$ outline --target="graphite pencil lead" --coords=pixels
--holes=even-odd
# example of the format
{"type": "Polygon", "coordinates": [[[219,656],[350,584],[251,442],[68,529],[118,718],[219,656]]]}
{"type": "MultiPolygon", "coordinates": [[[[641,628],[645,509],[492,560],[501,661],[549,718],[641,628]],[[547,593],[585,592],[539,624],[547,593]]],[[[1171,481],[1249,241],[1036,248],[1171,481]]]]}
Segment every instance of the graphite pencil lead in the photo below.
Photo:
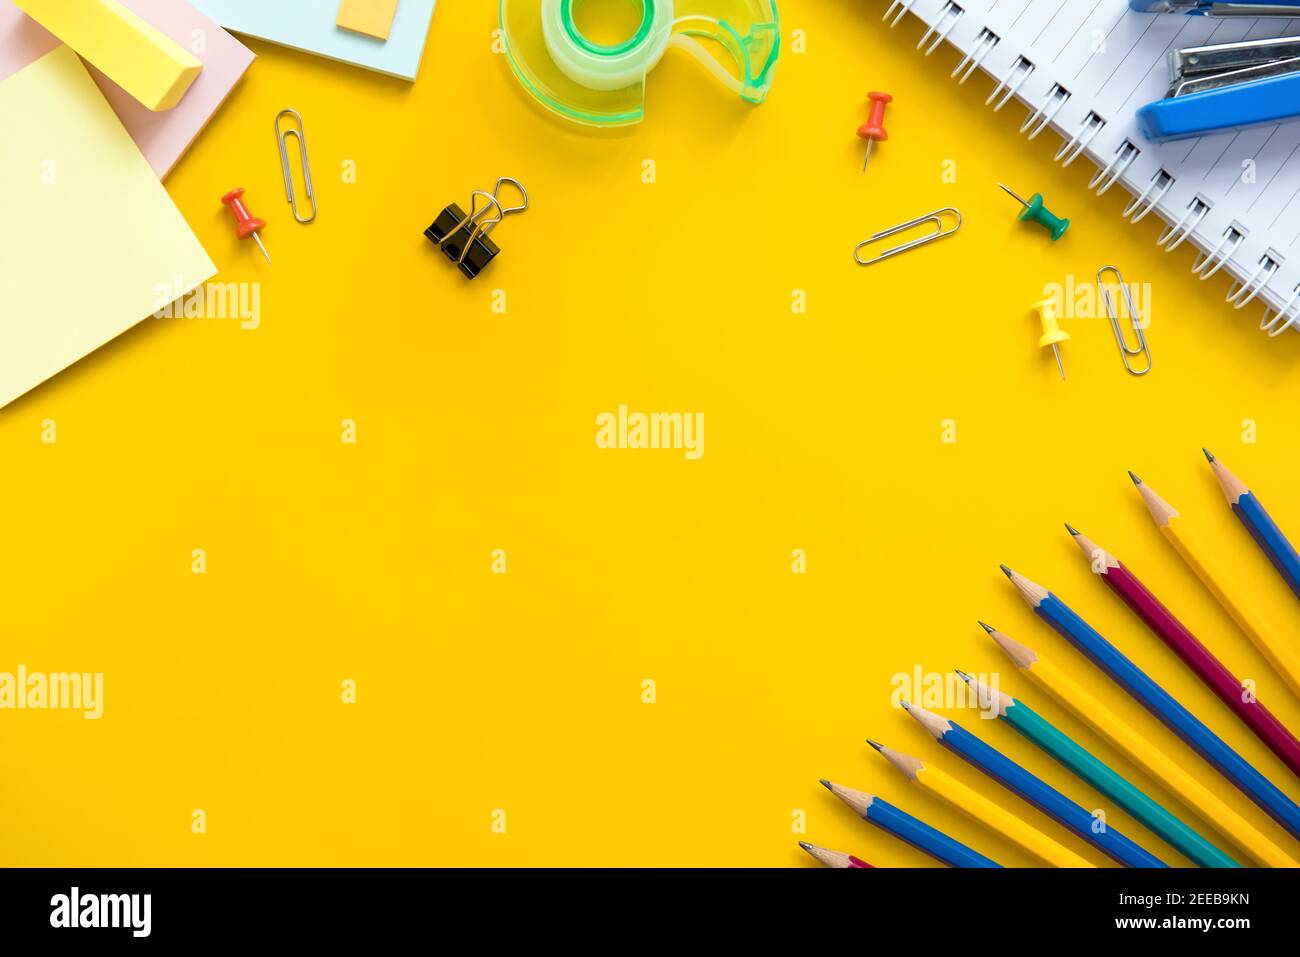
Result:
{"type": "Polygon", "coordinates": [[[879,750],[883,757],[908,778],[914,781],[917,780],[918,774],[926,766],[920,761],[910,756],[901,753],[891,748],[883,747],[879,750]]]}
{"type": "Polygon", "coordinates": [[[973,679],[972,675],[959,669],[954,669],[955,673],[965,682],[969,684],[973,679]]]}
{"type": "Polygon", "coordinates": [[[1077,537],[1080,534],[1073,526],[1068,523],[1064,523],[1065,526],[1070,535],[1077,537]]]}
{"type": "Polygon", "coordinates": [[[799,846],[806,851],[810,851],[814,848],[809,842],[799,841],[799,846]]]}
{"type": "Polygon", "coordinates": [[[1074,542],[1093,564],[1093,571],[1106,576],[1112,568],[1118,567],[1120,562],[1086,536],[1076,530],[1071,529],[1074,542]],[[1098,567],[1098,559],[1100,559],[1100,567],[1098,567]]]}
{"type": "Polygon", "coordinates": [[[832,790],[832,784],[826,779],[819,779],[820,783],[829,790],[832,790]]]}
{"type": "Polygon", "coordinates": [[[994,640],[999,646],[1012,660],[1018,668],[1025,669],[1030,668],[1039,658],[1032,649],[1002,633],[997,633],[992,636],[994,640]]]}
{"type": "Polygon", "coordinates": [[[1013,571],[1005,564],[1000,564],[1000,568],[1009,579],[1013,575],[1013,571]]]}
{"type": "Polygon", "coordinates": [[[1130,478],[1135,485],[1142,485],[1142,481],[1132,470],[1128,470],[1128,474],[1130,478]]]}
{"type": "Polygon", "coordinates": [[[1226,498],[1231,505],[1236,506],[1244,495],[1250,490],[1220,462],[1213,457],[1209,457],[1209,463],[1212,471],[1226,498]]]}
{"type": "Polygon", "coordinates": [[[1024,576],[1003,566],[1008,578],[1031,607],[1036,608],[1048,597],[1049,593],[1047,589],[1028,579],[1024,576]]]}
{"type": "Polygon", "coordinates": [[[992,634],[996,629],[979,619],[978,623],[988,634],[992,634]]]}
{"type": "MultiPolygon", "coordinates": [[[[1171,505],[1160,497],[1148,484],[1138,482],[1137,489],[1157,526],[1164,527],[1170,524],[1171,519],[1179,516],[1178,511],[1171,505]]],[[[1220,463],[1216,463],[1210,467],[1217,471],[1223,468],[1220,463]]]]}
{"type": "Polygon", "coordinates": [[[1216,460],[1212,453],[1209,452],[1209,450],[1203,447],[1202,450],[1208,462],[1212,463],[1216,460]]]}
{"type": "Polygon", "coordinates": [[[920,707],[908,709],[908,714],[931,733],[935,738],[941,740],[944,736],[953,726],[951,721],[920,707]]]}
{"type": "Polygon", "coordinates": [[[831,787],[832,793],[861,816],[866,816],[866,812],[874,803],[876,799],[872,795],[836,784],[831,787]]]}
{"type": "Polygon", "coordinates": [[[870,739],[867,739],[867,743],[872,747],[879,752],[884,747],[880,743],[870,739]]]}

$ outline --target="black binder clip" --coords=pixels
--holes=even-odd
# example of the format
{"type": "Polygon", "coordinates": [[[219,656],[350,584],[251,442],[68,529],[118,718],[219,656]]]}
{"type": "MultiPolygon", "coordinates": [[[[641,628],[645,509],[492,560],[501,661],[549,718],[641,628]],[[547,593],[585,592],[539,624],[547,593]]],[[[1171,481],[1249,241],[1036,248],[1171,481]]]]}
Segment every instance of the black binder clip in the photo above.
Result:
{"type": "Polygon", "coordinates": [[[470,213],[466,214],[460,206],[454,203],[446,207],[423,233],[470,279],[475,278],[499,253],[500,249],[487,235],[509,214],[525,211],[529,205],[529,196],[519,181],[509,177],[503,177],[497,180],[492,193],[481,190],[472,191],[470,213]],[[509,183],[522,195],[522,204],[504,207],[497,196],[503,184],[509,183]]]}

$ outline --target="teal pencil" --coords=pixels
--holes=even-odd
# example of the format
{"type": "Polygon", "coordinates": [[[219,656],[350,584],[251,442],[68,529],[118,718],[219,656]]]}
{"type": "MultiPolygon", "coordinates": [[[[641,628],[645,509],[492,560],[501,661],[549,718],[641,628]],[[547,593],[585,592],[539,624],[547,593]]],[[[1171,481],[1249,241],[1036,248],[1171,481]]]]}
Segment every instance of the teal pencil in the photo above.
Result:
{"type": "Polygon", "coordinates": [[[964,672],[957,671],[958,675],[976,690],[981,707],[997,706],[998,716],[1098,792],[1108,797],[1140,823],[1200,867],[1233,868],[1242,866],[1090,753],[1085,750],[1022,702],[1000,691],[995,691],[983,682],[964,672]]]}

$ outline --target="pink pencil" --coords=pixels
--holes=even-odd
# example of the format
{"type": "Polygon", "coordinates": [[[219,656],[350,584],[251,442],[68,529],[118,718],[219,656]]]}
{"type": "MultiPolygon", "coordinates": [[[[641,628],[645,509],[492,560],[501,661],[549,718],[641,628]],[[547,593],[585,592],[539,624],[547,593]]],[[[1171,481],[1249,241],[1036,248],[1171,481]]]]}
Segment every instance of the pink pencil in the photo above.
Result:
{"type": "Polygon", "coordinates": [[[831,850],[813,845],[807,842],[800,841],[799,846],[807,852],[816,860],[823,865],[830,868],[875,869],[873,865],[847,853],[831,850]]]}
{"type": "Polygon", "coordinates": [[[1067,524],[1066,528],[1105,582],[1193,671],[1238,717],[1266,745],[1296,774],[1300,777],[1300,743],[1280,721],[1251,695],[1246,694],[1240,681],[1119,561],[1067,524]]]}

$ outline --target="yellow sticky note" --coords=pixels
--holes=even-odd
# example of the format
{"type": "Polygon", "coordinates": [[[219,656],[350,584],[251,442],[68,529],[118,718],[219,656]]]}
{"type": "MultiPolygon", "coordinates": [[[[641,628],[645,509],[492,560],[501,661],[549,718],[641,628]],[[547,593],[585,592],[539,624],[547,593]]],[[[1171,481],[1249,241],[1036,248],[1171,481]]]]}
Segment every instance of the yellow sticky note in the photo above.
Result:
{"type": "Polygon", "coordinates": [[[202,62],[170,38],[115,0],[14,0],[18,7],[78,53],[146,107],[155,111],[171,109],[180,101],[202,68],[202,62]]]}
{"type": "MultiPolygon", "coordinates": [[[[0,407],[7,404],[214,275],[217,270],[72,48],[62,45],[0,83],[0,125],[7,141],[0,153],[0,180],[7,184],[0,205],[0,284],[5,300],[0,312],[0,407]]],[[[129,353],[122,352],[119,361],[130,362],[129,353]]]]}
{"type": "Polygon", "coordinates": [[[382,40],[388,38],[399,0],[342,0],[336,21],[337,26],[382,40]]]}

